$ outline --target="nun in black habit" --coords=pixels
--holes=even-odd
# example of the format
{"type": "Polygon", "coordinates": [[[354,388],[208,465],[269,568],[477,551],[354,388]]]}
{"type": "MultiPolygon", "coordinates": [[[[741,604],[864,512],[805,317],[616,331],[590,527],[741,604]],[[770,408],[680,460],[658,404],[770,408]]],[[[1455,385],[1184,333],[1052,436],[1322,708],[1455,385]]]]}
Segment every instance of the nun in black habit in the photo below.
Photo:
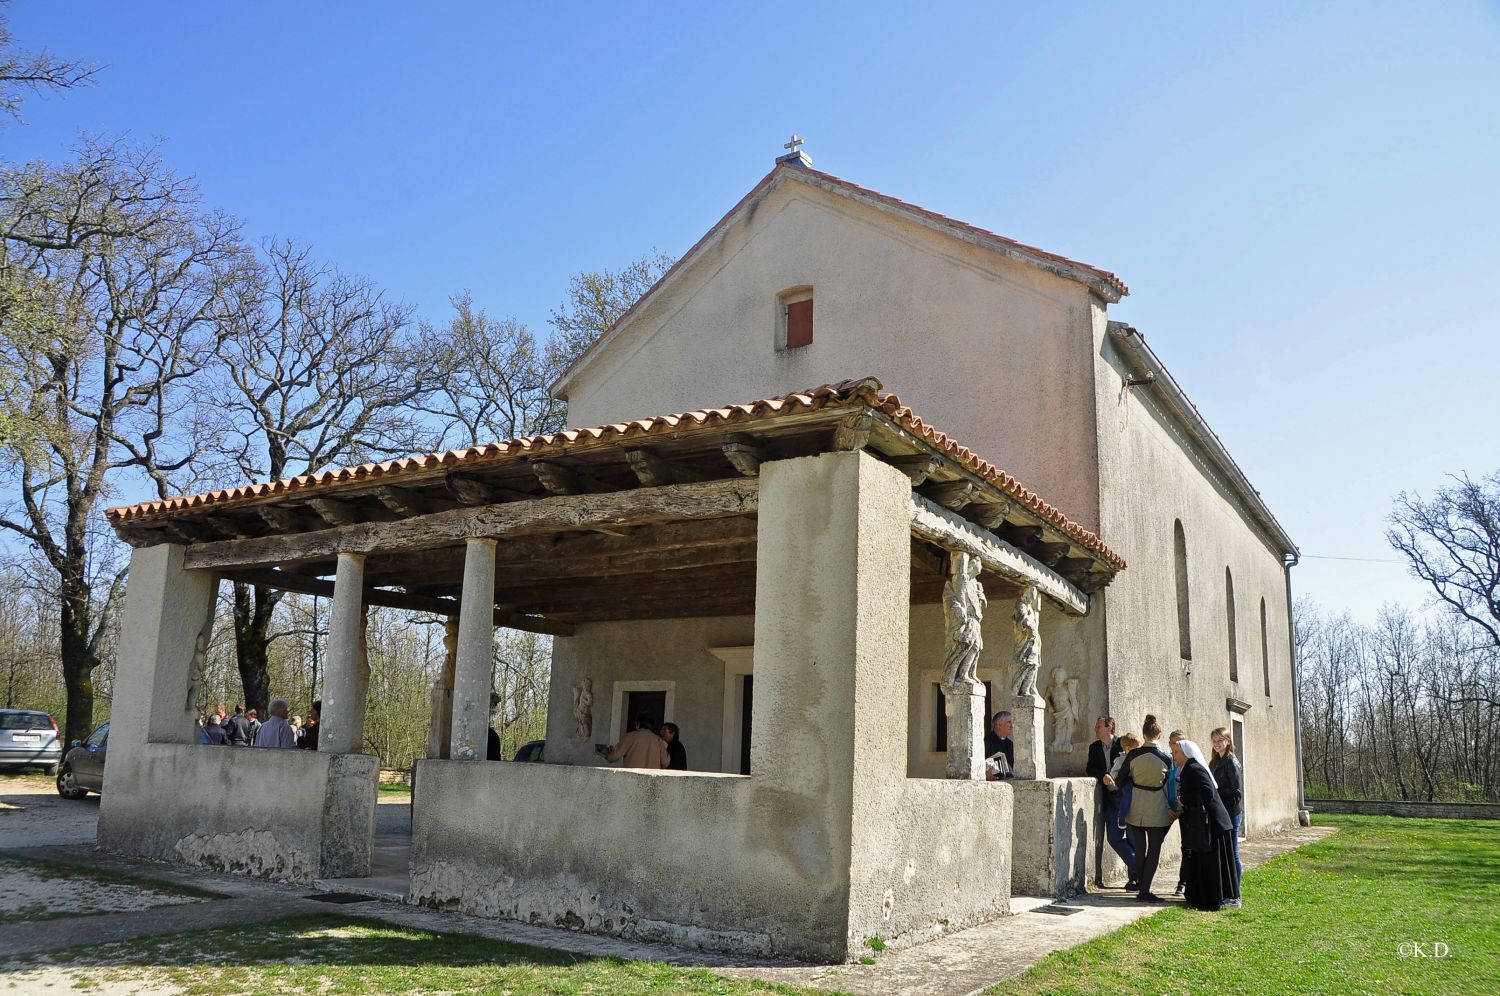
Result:
{"type": "Polygon", "coordinates": [[[1172,746],[1174,758],[1179,767],[1178,799],[1181,809],[1179,823],[1183,847],[1186,852],[1184,872],[1186,902],[1199,909],[1213,911],[1228,903],[1239,904],[1239,886],[1235,866],[1232,836],[1234,829],[1233,823],[1218,794],[1215,781],[1200,748],[1193,741],[1181,740],[1172,746]]]}

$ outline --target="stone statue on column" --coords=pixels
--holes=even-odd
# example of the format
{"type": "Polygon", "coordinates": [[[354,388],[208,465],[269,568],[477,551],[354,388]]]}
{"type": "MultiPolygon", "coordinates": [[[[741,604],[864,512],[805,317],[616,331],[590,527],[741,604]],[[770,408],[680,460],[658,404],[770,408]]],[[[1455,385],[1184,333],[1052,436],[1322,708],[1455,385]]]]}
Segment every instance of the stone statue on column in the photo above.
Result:
{"type": "Polygon", "coordinates": [[[1041,779],[1046,777],[1044,738],[1045,700],[1037,693],[1036,682],[1041,653],[1040,614],[1041,603],[1039,591],[1035,586],[1027,586],[1019,597],[1013,618],[1014,660],[1017,670],[1012,707],[1014,722],[1015,777],[1019,779],[1041,779]]]}
{"type": "Polygon", "coordinates": [[[1013,694],[1017,699],[1037,695],[1036,679],[1040,662],[1041,641],[1040,628],[1040,595],[1036,587],[1028,586],[1018,600],[1013,620],[1013,633],[1015,644],[1014,661],[1018,669],[1013,694]]]}
{"type": "Polygon", "coordinates": [[[983,779],[984,690],[977,678],[977,662],[983,646],[982,621],[986,598],[979,576],[982,565],[977,557],[962,551],[950,553],[950,570],[943,597],[947,644],[942,685],[947,719],[947,778],[972,780],[983,779]]]}
{"type": "Polygon", "coordinates": [[[585,677],[572,688],[574,702],[573,715],[575,724],[574,737],[580,740],[588,740],[593,736],[592,725],[593,719],[592,715],[593,695],[591,678],[585,677]]]}
{"type": "Polygon", "coordinates": [[[1066,669],[1060,666],[1053,669],[1051,681],[1047,689],[1045,697],[1050,707],[1053,721],[1053,736],[1049,747],[1059,751],[1072,751],[1077,745],[1075,738],[1080,712],[1078,696],[1078,679],[1069,677],[1066,669]]]}

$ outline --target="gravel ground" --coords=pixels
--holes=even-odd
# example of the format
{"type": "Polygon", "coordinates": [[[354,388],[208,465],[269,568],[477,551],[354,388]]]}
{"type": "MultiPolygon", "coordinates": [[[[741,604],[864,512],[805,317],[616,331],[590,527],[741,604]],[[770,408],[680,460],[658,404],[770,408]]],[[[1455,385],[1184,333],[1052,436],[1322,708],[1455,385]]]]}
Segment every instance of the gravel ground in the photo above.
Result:
{"type": "Polygon", "coordinates": [[[62,844],[93,844],[95,839],[99,807],[99,796],[90,795],[80,800],[65,800],[56,794],[54,781],[47,776],[2,774],[0,780],[0,820],[0,849],[62,844]]]}

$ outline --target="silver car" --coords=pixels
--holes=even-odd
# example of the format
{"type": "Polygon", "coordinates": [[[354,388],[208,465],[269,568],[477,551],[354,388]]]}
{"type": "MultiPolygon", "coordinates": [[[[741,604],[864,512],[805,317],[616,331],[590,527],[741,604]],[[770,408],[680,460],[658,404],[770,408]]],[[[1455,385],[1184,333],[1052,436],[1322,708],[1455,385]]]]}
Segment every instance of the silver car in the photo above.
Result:
{"type": "Polygon", "coordinates": [[[65,799],[80,799],[90,791],[97,793],[102,792],[109,726],[107,721],[93,731],[85,741],[74,741],[62,762],[57,775],[57,792],[65,799]]]}
{"type": "Polygon", "coordinates": [[[41,767],[50,775],[56,773],[63,752],[56,723],[48,713],[33,710],[0,709],[0,768],[13,769],[29,767],[41,767]]]}

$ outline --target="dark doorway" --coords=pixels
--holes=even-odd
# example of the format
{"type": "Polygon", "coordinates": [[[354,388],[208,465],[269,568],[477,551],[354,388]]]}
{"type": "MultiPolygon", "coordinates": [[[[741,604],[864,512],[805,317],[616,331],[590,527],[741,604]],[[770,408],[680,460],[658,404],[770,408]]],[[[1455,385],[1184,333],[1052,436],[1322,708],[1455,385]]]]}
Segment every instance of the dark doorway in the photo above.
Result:
{"type": "Polygon", "coordinates": [[[740,774],[748,776],[751,772],[751,720],[753,712],[753,675],[743,675],[744,682],[742,700],[740,774]]]}
{"type": "Polygon", "coordinates": [[[665,719],[666,691],[628,691],[625,697],[625,726],[627,731],[637,728],[637,717],[644,713],[648,718],[647,728],[658,733],[665,719]]]}

